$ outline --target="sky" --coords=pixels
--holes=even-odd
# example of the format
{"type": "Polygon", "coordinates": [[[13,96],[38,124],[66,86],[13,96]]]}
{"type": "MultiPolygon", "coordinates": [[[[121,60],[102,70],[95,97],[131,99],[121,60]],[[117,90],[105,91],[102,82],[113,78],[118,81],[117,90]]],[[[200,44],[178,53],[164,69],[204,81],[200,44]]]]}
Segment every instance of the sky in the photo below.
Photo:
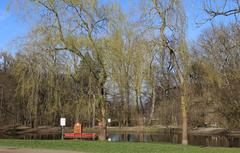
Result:
{"type": "MultiPolygon", "coordinates": [[[[7,6],[10,1],[11,0],[0,0],[0,51],[3,50],[10,50],[11,44],[15,38],[26,35],[31,28],[31,24],[29,24],[29,22],[24,21],[15,13],[11,10],[7,12],[7,6]]],[[[195,23],[201,21],[198,19],[202,18],[201,14],[202,8],[202,3],[201,5],[202,0],[183,0],[184,4],[185,11],[187,16],[188,23],[187,34],[187,39],[190,40],[196,40],[199,35],[203,29],[205,29],[210,26],[210,23],[202,24],[200,25],[195,23]]],[[[123,10],[127,10],[130,8],[129,1],[131,0],[118,0],[122,6],[123,10]]],[[[231,18],[229,18],[219,17],[214,20],[218,23],[222,22],[226,23],[230,22],[231,18]]],[[[139,0],[133,0],[136,2],[141,1],[139,0]]],[[[137,3],[133,4],[137,5],[137,3]]],[[[108,0],[103,0],[106,1],[108,0]]]]}
{"type": "Polygon", "coordinates": [[[8,49],[9,47],[10,42],[20,36],[21,36],[25,35],[30,28],[28,24],[26,22],[22,22],[18,17],[16,14],[11,11],[7,11],[7,6],[10,0],[0,0],[0,51],[3,50],[8,49]]]}

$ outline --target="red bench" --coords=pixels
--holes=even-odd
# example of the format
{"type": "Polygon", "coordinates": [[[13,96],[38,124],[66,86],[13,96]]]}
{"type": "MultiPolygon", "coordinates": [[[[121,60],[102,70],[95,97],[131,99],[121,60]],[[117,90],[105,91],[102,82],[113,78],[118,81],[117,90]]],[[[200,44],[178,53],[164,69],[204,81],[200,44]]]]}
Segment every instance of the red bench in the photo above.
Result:
{"type": "Polygon", "coordinates": [[[90,139],[94,139],[98,136],[97,135],[96,133],[65,133],[64,136],[66,138],[77,138],[90,139]]]}

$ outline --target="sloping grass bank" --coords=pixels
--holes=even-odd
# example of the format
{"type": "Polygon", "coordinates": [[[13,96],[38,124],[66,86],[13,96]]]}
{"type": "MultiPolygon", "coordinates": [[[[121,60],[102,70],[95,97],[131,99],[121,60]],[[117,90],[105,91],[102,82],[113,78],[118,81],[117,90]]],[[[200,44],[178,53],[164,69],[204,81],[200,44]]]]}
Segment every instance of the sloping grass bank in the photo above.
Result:
{"type": "Polygon", "coordinates": [[[224,148],[218,147],[220,148],[210,147],[205,147],[187,146],[170,144],[154,143],[141,143],[119,142],[108,142],[90,141],[68,140],[60,141],[62,140],[16,140],[4,139],[0,139],[0,147],[6,147],[29,148],[38,148],[62,150],[70,150],[79,151],[87,153],[240,153],[240,148],[224,148]]]}

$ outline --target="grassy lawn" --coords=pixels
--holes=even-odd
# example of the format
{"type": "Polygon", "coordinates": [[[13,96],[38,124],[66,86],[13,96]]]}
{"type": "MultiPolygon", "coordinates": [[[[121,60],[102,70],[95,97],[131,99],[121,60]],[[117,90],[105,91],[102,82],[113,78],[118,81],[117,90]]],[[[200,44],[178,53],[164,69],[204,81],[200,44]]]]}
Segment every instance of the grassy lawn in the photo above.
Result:
{"type": "Polygon", "coordinates": [[[168,144],[156,143],[141,143],[119,142],[110,142],[88,141],[66,140],[65,141],[57,140],[47,140],[49,141],[41,140],[8,140],[0,139],[0,147],[7,147],[30,148],[38,148],[51,149],[70,150],[79,151],[89,153],[240,153],[240,148],[224,148],[218,147],[220,148],[210,147],[204,147],[188,146],[168,144]]]}

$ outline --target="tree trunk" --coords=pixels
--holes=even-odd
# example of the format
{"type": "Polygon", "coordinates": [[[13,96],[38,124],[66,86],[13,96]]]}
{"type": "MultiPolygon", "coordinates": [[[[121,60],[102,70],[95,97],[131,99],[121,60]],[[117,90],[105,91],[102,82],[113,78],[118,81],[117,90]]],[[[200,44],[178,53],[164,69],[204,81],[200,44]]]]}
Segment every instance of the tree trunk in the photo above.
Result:
{"type": "Polygon", "coordinates": [[[187,94],[185,82],[182,74],[180,72],[179,75],[181,83],[181,105],[182,121],[182,144],[187,145],[188,143],[188,131],[187,116],[187,94]]]}
{"type": "Polygon", "coordinates": [[[39,105],[38,100],[38,98],[36,98],[36,102],[34,108],[35,106],[34,119],[34,124],[33,122],[34,126],[33,124],[34,128],[38,128],[38,124],[39,120],[38,121],[39,117],[38,106],[39,105]]]}
{"type": "Polygon", "coordinates": [[[141,116],[144,117],[145,113],[145,112],[142,100],[141,96],[139,96],[140,104],[142,112],[141,116]]]}
{"type": "Polygon", "coordinates": [[[92,127],[96,126],[95,125],[95,119],[96,115],[95,110],[96,109],[95,102],[95,95],[93,95],[93,104],[92,108],[93,106],[92,119],[92,127]]]}
{"type": "Polygon", "coordinates": [[[107,129],[105,116],[106,116],[105,108],[103,105],[101,109],[102,114],[102,118],[99,126],[100,126],[99,140],[101,141],[105,141],[107,137],[107,129]]]}
{"type": "Polygon", "coordinates": [[[127,82],[126,92],[126,96],[125,94],[126,98],[127,108],[127,113],[126,111],[127,117],[126,126],[129,126],[130,124],[130,116],[131,118],[130,109],[130,92],[128,83],[127,82]]]}
{"type": "Polygon", "coordinates": [[[106,106],[105,95],[104,86],[102,85],[104,85],[102,82],[101,87],[101,100],[100,98],[101,102],[101,116],[100,127],[99,140],[101,141],[105,141],[107,137],[107,133],[106,118],[106,106]]]}
{"type": "Polygon", "coordinates": [[[138,89],[135,89],[136,95],[136,108],[137,114],[136,119],[139,126],[141,123],[140,110],[140,97],[138,89]]]}
{"type": "Polygon", "coordinates": [[[139,100],[140,102],[139,97],[138,90],[137,89],[135,90],[136,96],[136,110],[138,114],[140,113],[139,104],[139,100]]]}
{"type": "Polygon", "coordinates": [[[153,83],[152,92],[152,98],[151,102],[152,102],[150,115],[149,118],[149,122],[148,123],[149,125],[152,124],[153,117],[155,108],[156,95],[155,94],[155,83],[153,83]]]}
{"type": "Polygon", "coordinates": [[[181,103],[182,119],[182,144],[187,145],[188,143],[188,138],[187,127],[188,129],[187,124],[187,118],[186,103],[186,99],[185,95],[181,95],[181,103]]]}
{"type": "Polygon", "coordinates": [[[120,118],[121,116],[121,127],[124,126],[125,126],[126,117],[125,112],[125,103],[124,96],[124,92],[121,88],[120,90],[120,94],[121,98],[120,96],[121,104],[120,109],[121,113],[120,118]]]}
{"type": "Polygon", "coordinates": [[[182,121],[182,144],[187,145],[188,143],[188,131],[187,114],[187,90],[185,82],[184,75],[183,75],[177,62],[175,61],[177,61],[175,56],[173,57],[176,59],[174,59],[177,72],[178,78],[179,76],[181,95],[181,100],[180,105],[181,105],[182,121]]]}

